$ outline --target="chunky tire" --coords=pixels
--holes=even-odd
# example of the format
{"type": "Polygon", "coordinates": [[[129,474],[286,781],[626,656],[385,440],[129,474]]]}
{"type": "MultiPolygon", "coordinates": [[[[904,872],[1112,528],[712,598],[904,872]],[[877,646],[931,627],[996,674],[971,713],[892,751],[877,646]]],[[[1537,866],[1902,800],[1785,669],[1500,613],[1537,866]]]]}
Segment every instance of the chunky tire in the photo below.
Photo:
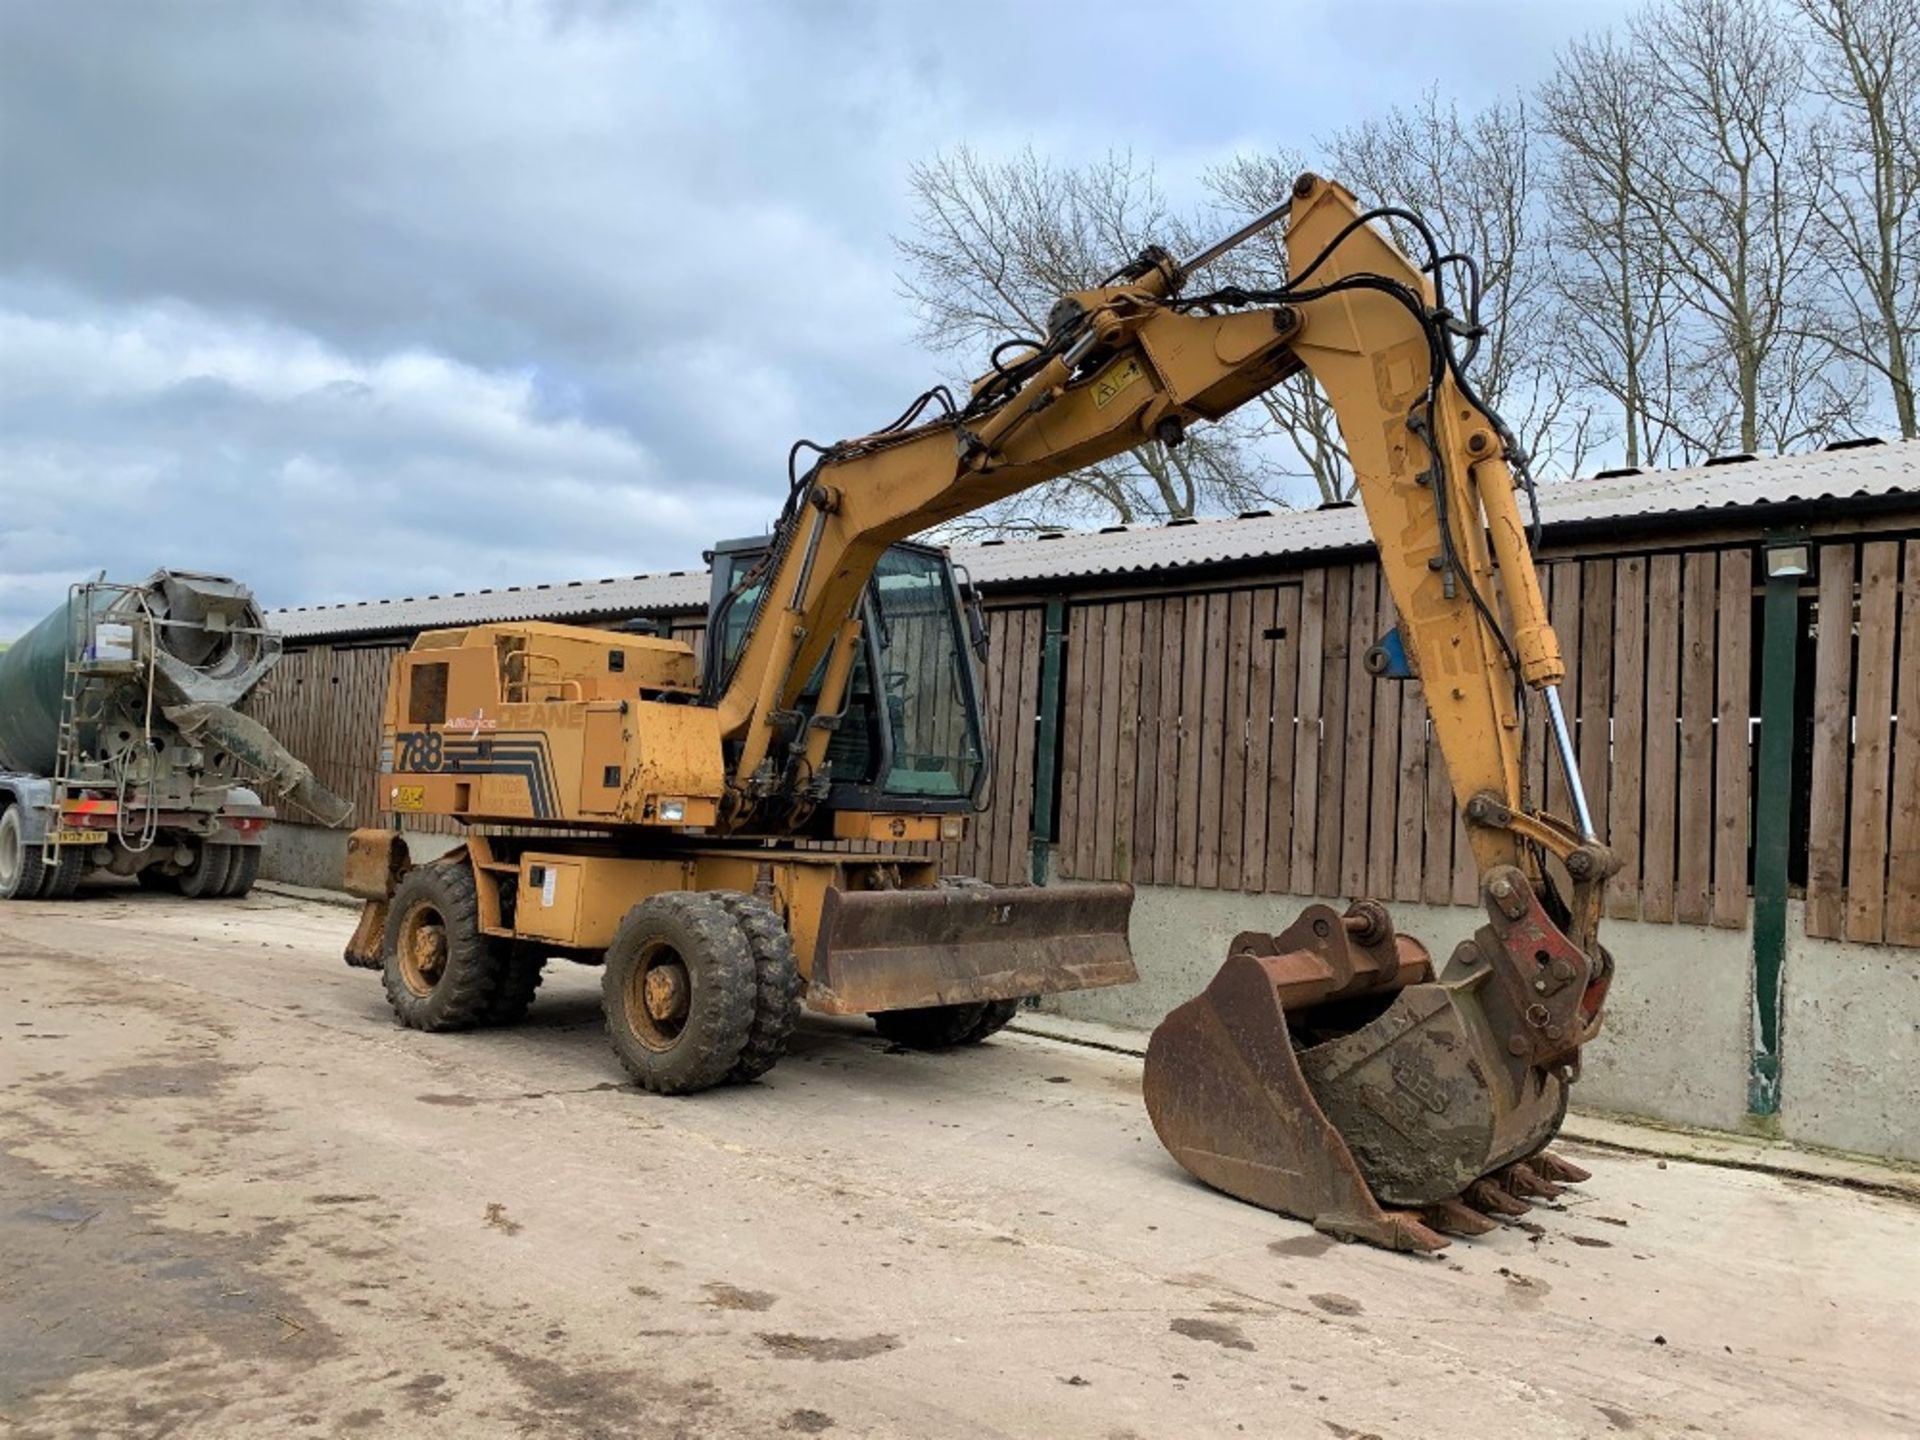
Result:
{"type": "Polygon", "coordinates": [[[62,846],[57,851],[57,863],[50,867],[43,862],[43,868],[46,872],[42,893],[44,899],[63,900],[73,897],[84,871],[86,851],[78,846],[62,846]]]}
{"type": "Polygon", "coordinates": [[[462,862],[443,862],[412,869],[399,884],[391,903],[383,943],[383,988],[399,1023],[409,1028],[431,1032],[454,1031],[492,1022],[511,955],[508,948],[480,934],[474,875],[462,862]]]}
{"type": "Polygon", "coordinates": [[[981,1042],[1002,1030],[1017,1014],[1022,1004],[1021,1000],[998,1000],[987,1002],[982,1008],[982,1014],[976,1025],[963,1039],[961,1043],[972,1044],[981,1042]]]}
{"type": "Polygon", "coordinates": [[[746,1044],[726,1078],[735,1082],[747,1082],[765,1075],[783,1056],[800,1014],[800,978],[789,931],[778,913],[760,897],[734,892],[720,892],[724,903],[748,942],[754,965],[754,1014],[746,1044]]]}
{"type": "Polygon", "coordinates": [[[984,1002],[933,1006],[873,1013],[872,1017],[880,1035],[891,1042],[915,1049],[930,1050],[944,1049],[970,1042],[985,1021],[988,1004],[984,1002]]]}
{"type": "Polygon", "coordinates": [[[603,1006],[609,1038],[622,1065],[641,1087],[662,1095],[693,1093],[722,1083],[740,1060],[755,1024],[755,963],[749,941],[721,894],[673,891],[650,898],[628,911],[607,951],[603,977],[603,1006]]]}
{"type": "Polygon", "coordinates": [[[261,861],[261,849],[256,845],[232,847],[232,859],[228,875],[222,893],[225,898],[240,899],[246,897],[258,877],[261,861]]]}
{"type": "Polygon", "coordinates": [[[181,875],[167,871],[157,865],[151,865],[137,872],[136,878],[140,888],[151,893],[171,894],[176,895],[181,894],[181,875]]]}
{"type": "Polygon", "coordinates": [[[18,806],[10,805],[0,812],[0,900],[24,900],[40,898],[50,877],[43,862],[41,846],[25,841],[23,820],[18,806]]]}
{"type": "Polygon", "coordinates": [[[190,898],[203,899],[219,898],[222,894],[232,865],[234,847],[203,842],[199,847],[193,862],[180,876],[181,893],[190,898]]]}
{"type": "Polygon", "coordinates": [[[497,991],[482,1023],[491,1026],[509,1026],[521,1022],[531,1006],[542,981],[547,957],[543,948],[526,942],[503,942],[495,940],[489,943],[496,949],[504,952],[499,961],[500,975],[497,991]]]}

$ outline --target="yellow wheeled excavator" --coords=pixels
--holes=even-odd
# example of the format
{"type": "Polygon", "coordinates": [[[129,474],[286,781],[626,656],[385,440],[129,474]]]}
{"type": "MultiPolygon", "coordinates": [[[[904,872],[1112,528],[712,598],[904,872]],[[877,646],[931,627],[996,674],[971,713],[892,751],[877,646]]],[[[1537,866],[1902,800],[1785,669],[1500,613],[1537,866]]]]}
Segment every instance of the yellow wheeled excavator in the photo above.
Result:
{"type": "Polygon", "coordinates": [[[1060,298],[1043,338],[1001,346],[964,401],[936,386],[884,430],[790,455],[788,498],[770,537],[718,547],[704,661],[686,644],[636,633],[517,622],[429,632],[395,660],[386,703],[379,793],[394,816],[449,816],[470,827],[452,855],[416,867],[399,828],[356,831],[349,851],[348,886],[367,901],[347,959],[380,971],[400,1021],[430,1031],[517,1019],[551,956],[602,964],[606,1023],[617,1057],[642,1087],[677,1094],[762,1075],[778,1060],[799,1009],[871,1014],[890,1037],[929,1047],[978,1040],[1007,1023],[1021,997],[1132,981],[1128,885],[991,886],[940,875],[934,859],[807,842],[960,839],[987,773],[974,671],[983,634],[942,551],[910,541],[917,533],[1152,439],[1171,446],[1305,368],[1335,409],[1400,620],[1381,655],[1420,680],[1481,877],[1488,923],[1437,968],[1376,901],[1312,908],[1279,934],[1242,934],[1207,991],[1170,1014],[1151,1038],[1144,1091],[1155,1130],[1181,1164],[1210,1185],[1340,1235],[1398,1248],[1433,1248],[1584,1175],[1549,1152],[1585,1042],[1597,1032],[1612,965],[1596,934],[1612,857],[1592,828],[1558,695],[1564,667],[1546,617],[1516,491],[1533,489],[1517,442],[1469,384],[1478,297],[1473,261],[1446,252],[1417,214],[1361,207],[1339,184],[1303,174],[1287,202],[1186,263],[1154,247],[1097,287],[1060,298]],[[1570,823],[1530,807],[1523,792],[1526,686],[1540,690],[1576,814],[1570,823]],[[1209,266],[1262,229],[1284,222],[1290,274],[1273,289],[1202,288],[1209,266]],[[1417,238],[1415,264],[1386,230],[1393,222],[1417,238]]]}

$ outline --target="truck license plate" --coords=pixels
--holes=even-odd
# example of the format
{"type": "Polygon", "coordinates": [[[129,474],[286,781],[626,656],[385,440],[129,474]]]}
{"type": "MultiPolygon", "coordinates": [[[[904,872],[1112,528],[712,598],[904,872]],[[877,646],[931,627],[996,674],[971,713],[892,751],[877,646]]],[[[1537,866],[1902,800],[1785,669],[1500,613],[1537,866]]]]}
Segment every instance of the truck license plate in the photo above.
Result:
{"type": "Polygon", "coordinates": [[[81,829],[59,829],[54,836],[57,845],[72,845],[85,846],[105,844],[109,837],[105,831],[81,829]]]}

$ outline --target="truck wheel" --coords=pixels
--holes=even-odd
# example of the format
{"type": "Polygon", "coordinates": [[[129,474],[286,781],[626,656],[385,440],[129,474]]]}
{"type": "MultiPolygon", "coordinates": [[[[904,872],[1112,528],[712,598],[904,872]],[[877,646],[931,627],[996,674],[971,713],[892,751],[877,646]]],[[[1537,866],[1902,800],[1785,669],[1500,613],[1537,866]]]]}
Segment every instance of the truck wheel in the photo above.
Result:
{"type": "Polygon", "coordinates": [[[203,842],[199,847],[193,862],[180,876],[180,891],[189,898],[202,899],[218,898],[222,894],[231,866],[234,847],[203,842]]]}
{"type": "Polygon", "coordinates": [[[800,1012],[800,979],[790,935],[780,915],[762,898],[736,892],[717,892],[748,942],[754,965],[753,1019],[746,1043],[727,1078],[735,1082],[753,1081],[771,1070],[784,1053],[800,1012]]]}
{"type": "Polygon", "coordinates": [[[491,940],[490,946],[505,953],[499,961],[499,987],[482,1023],[491,1026],[509,1026],[522,1021],[533,1002],[543,978],[546,955],[541,947],[523,942],[491,940]]]}
{"type": "Polygon", "coordinates": [[[48,878],[40,846],[26,842],[20,808],[16,805],[10,805],[0,812],[0,900],[38,899],[48,878]]]}
{"type": "Polygon", "coordinates": [[[603,1007],[610,1040],[622,1065],[641,1087],[659,1094],[685,1094],[709,1088],[724,1080],[742,1056],[755,1020],[755,964],[749,941],[721,896],[712,893],[672,892],[650,898],[629,910],[607,951],[603,979],[603,1007]]]}
{"type": "Polygon", "coordinates": [[[489,1022],[500,991],[507,948],[480,934],[473,872],[462,863],[437,863],[413,869],[401,881],[391,901],[383,946],[383,985],[391,1007],[402,1026],[429,1032],[461,1030],[489,1022]]]}
{"type": "Polygon", "coordinates": [[[974,1035],[986,1021],[990,1001],[963,1004],[931,1006],[873,1013],[872,1017],[881,1036],[891,1042],[915,1049],[932,1050],[950,1048],[984,1036],[974,1035]]]}
{"type": "Polygon", "coordinates": [[[225,898],[242,899],[249,893],[258,876],[261,862],[261,851],[258,846],[232,846],[232,861],[222,894],[225,898]]]}
{"type": "Polygon", "coordinates": [[[83,872],[86,851],[76,846],[61,846],[56,853],[58,857],[55,866],[49,867],[42,861],[46,876],[43,885],[43,897],[52,900],[63,900],[73,897],[83,872]]]}

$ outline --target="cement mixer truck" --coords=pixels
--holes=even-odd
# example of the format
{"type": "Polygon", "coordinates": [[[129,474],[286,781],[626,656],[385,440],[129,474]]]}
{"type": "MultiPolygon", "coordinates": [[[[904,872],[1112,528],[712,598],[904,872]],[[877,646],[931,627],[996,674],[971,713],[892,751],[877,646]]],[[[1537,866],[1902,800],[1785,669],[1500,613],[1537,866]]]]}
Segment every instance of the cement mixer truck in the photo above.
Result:
{"type": "Polygon", "coordinates": [[[278,662],[282,648],[247,587],[229,578],[163,569],[137,585],[94,579],[71,586],[67,602],[0,655],[0,900],[65,899],[88,873],[137,877],[142,887],[205,898],[242,896],[257,878],[263,833],[276,812],[261,795],[290,802],[328,825],[344,824],[351,807],[332,794],[259,723],[234,708],[278,662]]]}

